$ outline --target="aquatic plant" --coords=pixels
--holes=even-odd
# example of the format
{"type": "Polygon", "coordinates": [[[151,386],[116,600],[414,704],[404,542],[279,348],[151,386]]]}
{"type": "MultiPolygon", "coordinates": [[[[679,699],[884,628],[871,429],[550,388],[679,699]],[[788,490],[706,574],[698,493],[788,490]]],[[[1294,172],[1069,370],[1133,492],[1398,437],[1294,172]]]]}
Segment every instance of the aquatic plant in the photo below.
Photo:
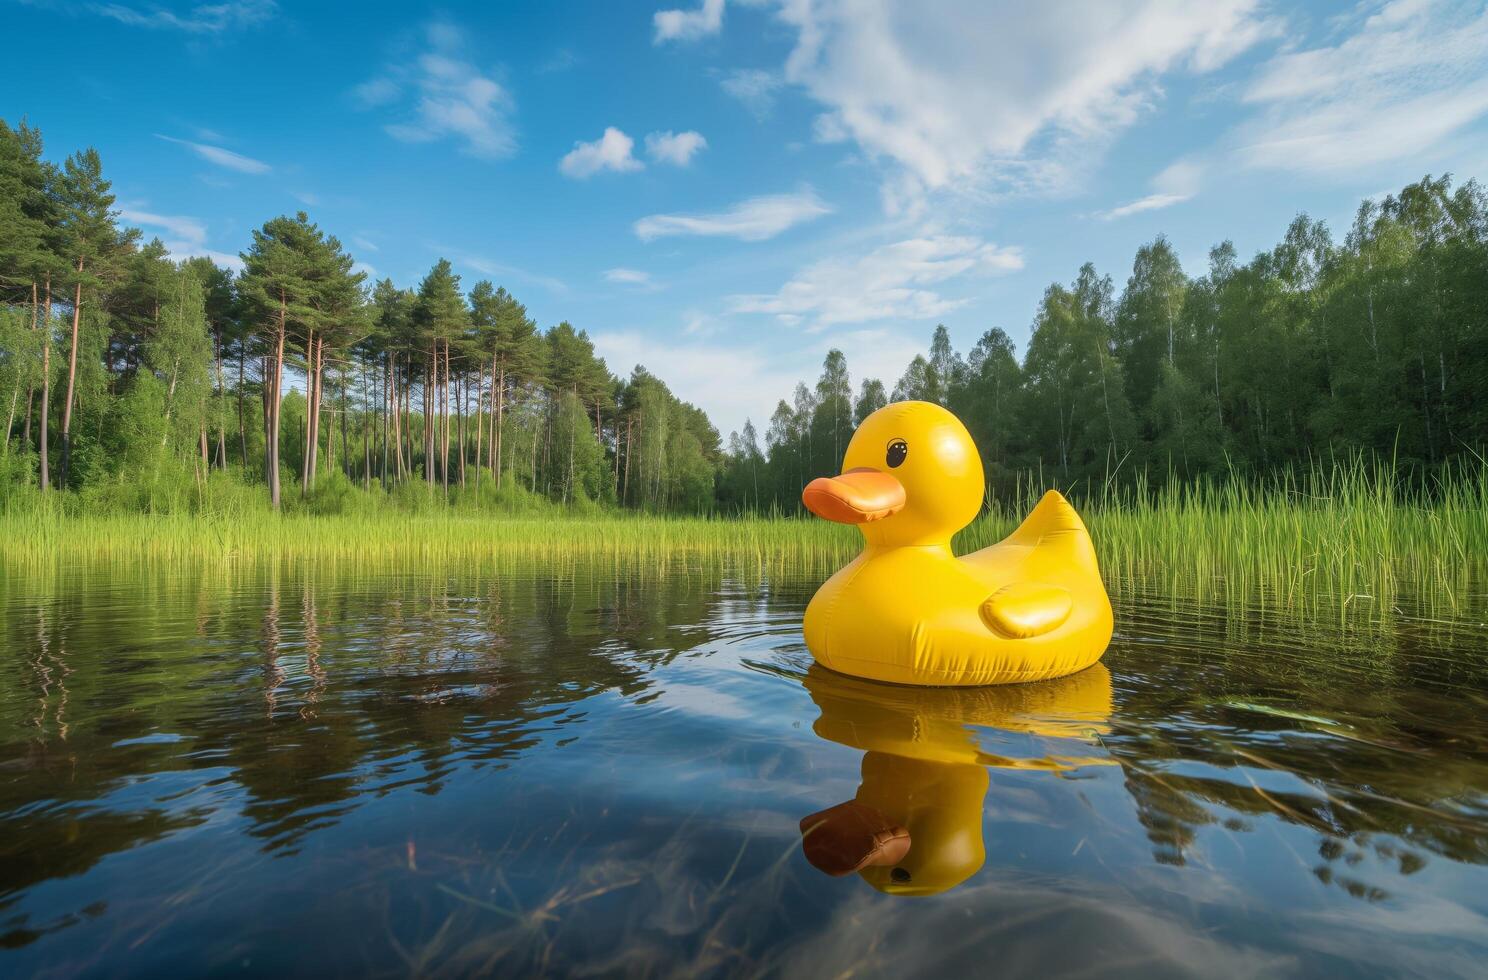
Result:
{"type": "MultiPolygon", "coordinates": [[[[1488,466],[1456,467],[1423,491],[1391,468],[1357,461],[1323,464],[1264,483],[1237,480],[1149,487],[1142,479],[1126,489],[1099,490],[1077,503],[1092,533],[1112,592],[1139,592],[1354,620],[1378,621],[1402,615],[1447,619],[1481,615],[1488,572],[1488,466]]],[[[413,512],[392,506],[339,513],[273,513],[255,499],[232,497],[232,506],[200,514],[88,514],[53,497],[12,497],[0,512],[0,564],[29,568],[88,559],[159,562],[272,560],[395,567],[424,563],[607,561],[658,568],[710,562],[818,582],[861,548],[857,529],[794,516],[682,517],[609,512],[578,514],[554,506],[501,513],[452,507],[413,512]]],[[[995,503],[955,539],[958,553],[985,547],[1011,532],[1046,486],[1026,481],[1012,503],[995,503]]]]}

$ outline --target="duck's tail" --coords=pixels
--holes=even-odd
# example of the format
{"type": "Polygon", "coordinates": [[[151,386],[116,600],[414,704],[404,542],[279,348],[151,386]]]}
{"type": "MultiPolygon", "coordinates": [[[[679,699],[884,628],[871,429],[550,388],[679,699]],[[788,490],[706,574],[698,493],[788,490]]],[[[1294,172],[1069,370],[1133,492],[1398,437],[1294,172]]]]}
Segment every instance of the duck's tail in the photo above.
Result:
{"type": "Polygon", "coordinates": [[[1056,490],[1049,490],[1014,532],[1006,539],[1008,543],[1031,546],[1070,535],[1081,536],[1088,539],[1088,532],[1081,518],[1065,497],[1056,490]]]}

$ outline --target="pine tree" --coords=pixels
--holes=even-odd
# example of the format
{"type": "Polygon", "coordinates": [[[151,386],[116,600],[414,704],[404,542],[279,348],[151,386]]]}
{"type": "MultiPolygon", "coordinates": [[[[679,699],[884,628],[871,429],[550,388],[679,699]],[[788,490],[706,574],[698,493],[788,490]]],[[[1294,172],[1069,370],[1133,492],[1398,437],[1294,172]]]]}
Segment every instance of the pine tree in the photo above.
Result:
{"type": "Polygon", "coordinates": [[[465,333],[469,314],[460,291],[460,277],[454,274],[450,261],[440,258],[419,286],[413,317],[420,341],[429,358],[425,387],[425,478],[431,488],[436,481],[434,462],[436,451],[440,453],[439,479],[447,493],[449,482],[448,464],[449,458],[449,371],[451,342],[465,333]],[[428,423],[438,412],[438,431],[428,423]]]}
{"type": "Polygon", "coordinates": [[[43,492],[50,488],[48,423],[49,425],[52,283],[62,270],[57,252],[56,169],[41,159],[43,144],[40,131],[23,123],[13,130],[0,119],[0,287],[8,299],[29,307],[30,329],[38,334],[25,367],[16,369],[8,418],[6,444],[23,382],[27,388],[22,441],[28,444],[35,390],[40,388],[40,409],[38,417],[38,481],[43,492]]]}
{"type": "Polygon", "coordinates": [[[59,484],[67,486],[72,444],[71,427],[77,366],[78,337],[85,291],[95,292],[116,269],[117,264],[139,235],[134,229],[119,229],[110,182],[103,178],[101,160],[96,150],[89,148],[72,155],[66,161],[57,187],[61,255],[66,259],[73,282],[72,319],[68,359],[67,383],[62,412],[59,484]]]}
{"type": "Polygon", "coordinates": [[[275,217],[253,233],[253,244],[242,255],[245,268],[239,280],[240,291],[256,329],[264,334],[267,345],[263,376],[264,384],[265,470],[272,506],[277,510],[281,503],[280,449],[283,378],[286,349],[292,330],[311,336],[321,320],[317,278],[326,251],[323,233],[301,211],[295,218],[275,217]]]}

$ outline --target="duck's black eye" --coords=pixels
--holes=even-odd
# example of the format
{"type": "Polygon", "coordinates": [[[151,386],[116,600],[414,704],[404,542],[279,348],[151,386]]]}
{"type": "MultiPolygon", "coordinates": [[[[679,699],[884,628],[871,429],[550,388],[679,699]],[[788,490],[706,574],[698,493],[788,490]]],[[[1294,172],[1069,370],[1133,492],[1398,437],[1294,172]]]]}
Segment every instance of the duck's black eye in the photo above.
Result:
{"type": "Polygon", "coordinates": [[[886,455],[886,463],[891,468],[897,468],[905,461],[908,449],[907,444],[903,439],[895,439],[890,442],[886,455]]]}
{"type": "Polygon", "coordinates": [[[912,875],[907,869],[900,867],[896,867],[891,870],[890,876],[892,881],[899,884],[909,883],[912,879],[912,875]]]}

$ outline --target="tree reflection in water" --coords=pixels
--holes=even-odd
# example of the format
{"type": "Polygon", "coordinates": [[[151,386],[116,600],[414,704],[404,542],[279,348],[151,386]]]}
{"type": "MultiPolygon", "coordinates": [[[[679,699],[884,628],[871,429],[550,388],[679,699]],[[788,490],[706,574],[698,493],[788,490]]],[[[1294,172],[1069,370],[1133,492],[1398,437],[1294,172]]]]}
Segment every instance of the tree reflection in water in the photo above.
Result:
{"type": "Polygon", "coordinates": [[[891,970],[914,950],[920,972],[951,969],[988,942],[1050,964],[1069,951],[1058,930],[1005,932],[1009,902],[1109,931],[1111,947],[1174,964],[1239,963],[1448,973],[1484,950],[1470,923],[1488,923],[1488,674],[1481,632],[1395,636],[1361,653],[1359,638],[1260,614],[1247,618],[1128,598],[1118,601],[1119,635],[1101,666],[1054,683],[961,691],[883,687],[812,668],[798,630],[813,584],[702,565],[678,568],[558,561],[550,568],[380,569],[268,565],[30,570],[0,577],[0,971],[212,972],[252,960],[256,970],[465,973],[503,965],[560,972],[752,972],[786,968],[891,970]],[[907,828],[912,844],[903,861],[862,869],[874,892],[820,875],[801,858],[799,818],[851,798],[907,828]],[[1414,915],[1438,959],[1406,963],[1398,924],[1414,915]],[[921,939],[886,947],[867,935],[875,922],[913,923],[921,939]],[[1329,917],[1326,930],[1290,931],[1306,915],[1329,917]],[[1106,905],[1146,923],[1116,925],[1106,905]],[[902,904],[878,893],[936,896],[902,904]]]}

